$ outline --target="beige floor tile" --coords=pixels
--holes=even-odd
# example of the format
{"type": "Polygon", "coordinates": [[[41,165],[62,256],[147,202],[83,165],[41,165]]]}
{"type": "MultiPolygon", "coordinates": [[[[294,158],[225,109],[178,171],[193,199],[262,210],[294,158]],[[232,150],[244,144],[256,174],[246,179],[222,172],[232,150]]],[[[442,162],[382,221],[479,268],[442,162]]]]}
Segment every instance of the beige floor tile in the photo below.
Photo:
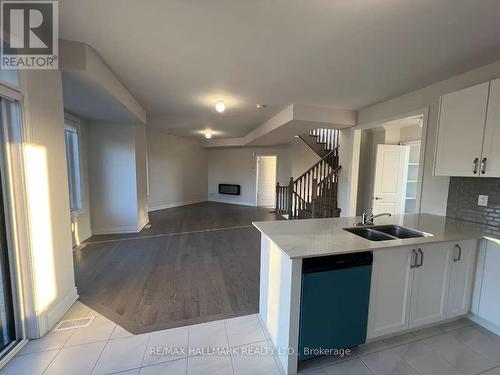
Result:
{"type": "Polygon", "coordinates": [[[141,365],[145,352],[149,334],[140,335],[111,340],[108,341],[97,363],[93,375],[99,375],[106,374],[133,369],[141,367],[141,365]]]}
{"type": "Polygon", "coordinates": [[[65,346],[71,346],[102,341],[107,341],[111,336],[115,327],[115,324],[109,320],[101,316],[97,316],[92,322],[89,326],[76,329],[72,335],[66,343],[65,346]]]}
{"type": "Polygon", "coordinates": [[[35,353],[19,356],[15,356],[0,372],[1,375],[41,375],[46,369],[57,354],[59,350],[53,350],[51,351],[46,351],[35,353]]]}
{"type": "Polygon", "coordinates": [[[98,342],[94,343],[69,347],[62,349],[57,355],[47,369],[44,375],[65,375],[69,373],[72,375],[90,375],[97,361],[105,346],[106,342],[98,342]]]}

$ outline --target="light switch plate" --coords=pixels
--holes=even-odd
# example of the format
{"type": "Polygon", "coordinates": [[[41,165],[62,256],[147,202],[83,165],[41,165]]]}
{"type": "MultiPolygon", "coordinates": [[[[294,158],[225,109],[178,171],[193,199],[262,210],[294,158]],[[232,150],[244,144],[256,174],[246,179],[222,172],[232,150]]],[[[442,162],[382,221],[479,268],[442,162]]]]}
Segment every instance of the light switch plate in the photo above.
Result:
{"type": "Polygon", "coordinates": [[[486,195],[479,195],[478,200],[478,206],[485,206],[485,208],[488,204],[488,196],[486,195]]]}

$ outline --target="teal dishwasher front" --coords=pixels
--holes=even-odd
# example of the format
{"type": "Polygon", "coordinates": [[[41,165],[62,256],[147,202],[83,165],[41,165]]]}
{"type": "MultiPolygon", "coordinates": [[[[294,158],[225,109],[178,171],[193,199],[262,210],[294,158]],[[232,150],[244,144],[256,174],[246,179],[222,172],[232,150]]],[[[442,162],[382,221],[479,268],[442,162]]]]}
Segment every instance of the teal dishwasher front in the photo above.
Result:
{"type": "Polygon", "coordinates": [[[338,350],[352,348],[364,343],[366,339],[369,301],[373,255],[370,251],[361,253],[345,254],[325,257],[307,258],[303,260],[299,338],[299,361],[305,360],[325,354],[331,354],[338,350]]]}

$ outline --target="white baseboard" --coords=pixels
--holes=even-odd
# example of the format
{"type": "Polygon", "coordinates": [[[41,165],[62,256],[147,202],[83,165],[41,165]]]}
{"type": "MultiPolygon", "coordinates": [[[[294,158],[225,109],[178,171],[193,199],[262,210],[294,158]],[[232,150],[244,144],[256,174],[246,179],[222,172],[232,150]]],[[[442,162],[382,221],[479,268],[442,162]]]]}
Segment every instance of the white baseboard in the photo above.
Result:
{"type": "Polygon", "coordinates": [[[93,235],[108,234],[116,234],[131,233],[135,233],[139,232],[142,227],[138,230],[138,226],[128,226],[124,227],[119,227],[101,228],[93,229],[92,231],[93,235]]]}
{"type": "Polygon", "coordinates": [[[206,199],[197,199],[195,200],[185,201],[159,205],[152,206],[148,207],[148,212],[160,210],[170,208],[178,207],[197,203],[201,203],[206,201],[206,199]]]}
{"type": "Polygon", "coordinates": [[[76,286],[71,291],[64,296],[54,307],[47,311],[47,327],[49,330],[56,324],[57,324],[64,315],[74,303],[78,300],[79,297],[76,286]]]}
{"type": "Polygon", "coordinates": [[[496,335],[500,335],[500,327],[479,316],[472,313],[471,312],[468,316],[469,319],[478,324],[484,328],[496,334],[496,335]]]}
{"type": "Polygon", "coordinates": [[[210,198],[209,196],[208,201],[213,202],[222,203],[240,205],[256,207],[256,203],[254,202],[250,202],[234,200],[221,198],[211,197],[210,198]]]}
{"type": "Polygon", "coordinates": [[[143,222],[138,224],[137,228],[137,232],[143,231],[142,230],[148,223],[149,225],[149,218],[145,217],[147,218],[144,218],[143,222]]]}

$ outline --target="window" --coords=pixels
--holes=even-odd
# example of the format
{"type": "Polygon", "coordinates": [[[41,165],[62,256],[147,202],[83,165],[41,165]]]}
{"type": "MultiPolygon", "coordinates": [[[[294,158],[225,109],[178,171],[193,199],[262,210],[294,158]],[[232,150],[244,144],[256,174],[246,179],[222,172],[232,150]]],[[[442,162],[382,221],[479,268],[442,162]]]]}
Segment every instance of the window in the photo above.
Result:
{"type": "Polygon", "coordinates": [[[72,119],[65,118],[65,136],[66,148],[67,164],[68,180],[70,204],[70,208],[72,212],[81,209],[81,185],[80,166],[79,143],[79,122],[72,119]]]}

